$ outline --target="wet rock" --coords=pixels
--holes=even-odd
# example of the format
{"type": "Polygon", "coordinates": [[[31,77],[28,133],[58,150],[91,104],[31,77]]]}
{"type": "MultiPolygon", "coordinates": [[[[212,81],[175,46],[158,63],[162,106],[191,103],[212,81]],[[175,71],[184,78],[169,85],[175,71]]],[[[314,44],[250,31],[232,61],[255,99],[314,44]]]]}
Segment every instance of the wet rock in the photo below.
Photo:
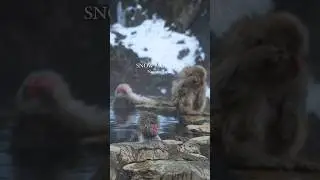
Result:
{"type": "Polygon", "coordinates": [[[169,144],[177,145],[181,145],[184,143],[182,141],[172,140],[163,140],[164,143],[169,144]]]}
{"type": "Polygon", "coordinates": [[[206,135],[210,135],[210,123],[204,123],[200,125],[187,125],[187,129],[191,132],[193,133],[206,135]]]}
{"type": "Polygon", "coordinates": [[[198,145],[199,145],[200,153],[209,159],[210,159],[210,136],[200,136],[202,137],[197,137],[193,138],[188,141],[190,143],[194,143],[198,145]]]}
{"type": "Polygon", "coordinates": [[[209,162],[197,161],[170,161],[158,160],[156,161],[148,161],[140,163],[134,163],[124,166],[124,170],[129,174],[129,178],[138,180],[145,179],[160,179],[164,180],[175,179],[189,180],[196,179],[203,180],[210,179],[210,173],[209,162]]]}
{"type": "Polygon", "coordinates": [[[181,117],[181,119],[183,119],[186,124],[199,125],[209,122],[210,122],[210,116],[209,116],[205,114],[204,116],[193,116],[195,115],[188,116],[186,115],[181,117]]]}
{"type": "MultiPolygon", "coordinates": [[[[116,179],[121,177],[125,177],[131,179],[174,179],[178,178],[185,179],[210,179],[210,168],[209,159],[200,153],[200,144],[206,144],[207,137],[190,140],[184,143],[181,141],[172,140],[152,141],[140,143],[141,142],[129,142],[110,144],[110,171],[111,179],[116,179]]],[[[108,171],[107,167],[104,168],[108,171]]]]}
{"type": "Polygon", "coordinates": [[[196,137],[189,140],[189,141],[194,142],[200,145],[210,145],[210,136],[203,136],[199,137],[196,137]]]}

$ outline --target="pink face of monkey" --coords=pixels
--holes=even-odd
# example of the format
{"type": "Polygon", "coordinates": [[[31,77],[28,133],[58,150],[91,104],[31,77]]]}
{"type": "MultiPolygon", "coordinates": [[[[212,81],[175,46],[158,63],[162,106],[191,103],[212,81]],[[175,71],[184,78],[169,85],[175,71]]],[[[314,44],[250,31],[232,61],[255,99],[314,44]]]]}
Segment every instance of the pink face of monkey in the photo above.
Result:
{"type": "Polygon", "coordinates": [[[26,95],[31,98],[37,98],[44,94],[49,93],[51,94],[53,91],[55,82],[54,84],[53,80],[47,77],[32,77],[27,81],[26,88],[26,95]]]}
{"type": "Polygon", "coordinates": [[[132,91],[131,87],[127,84],[122,84],[118,85],[115,91],[115,96],[118,97],[122,97],[126,96],[131,93],[132,93],[132,91]]]}
{"type": "Polygon", "coordinates": [[[143,128],[141,129],[141,133],[142,133],[144,137],[149,138],[150,138],[154,137],[158,135],[159,129],[160,128],[158,123],[154,123],[147,125],[143,128]]]}

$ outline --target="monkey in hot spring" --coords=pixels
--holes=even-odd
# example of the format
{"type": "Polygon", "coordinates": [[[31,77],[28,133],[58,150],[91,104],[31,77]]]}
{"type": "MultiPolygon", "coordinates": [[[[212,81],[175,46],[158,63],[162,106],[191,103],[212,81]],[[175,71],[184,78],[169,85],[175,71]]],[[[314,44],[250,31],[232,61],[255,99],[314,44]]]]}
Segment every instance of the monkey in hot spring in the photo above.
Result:
{"type": "Polygon", "coordinates": [[[308,70],[306,60],[308,53],[308,31],[305,25],[294,15],[286,12],[271,12],[266,15],[261,15],[241,18],[231,26],[229,30],[225,32],[218,50],[217,62],[213,62],[212,77],[212,87],[215,98],[214,110],[218,113],[220,128],[221,141],[229,163],[234,167],[261,167],[291,169],[320,169],[318,164],[297,159],[297,155],[303,146],[307,136],[307,117],[306,106],[308,70]]]}
{"type": "Polygon", "coordinates": [[[30,73],[23,82],[16,96],[16,107],[19,113],[17,124],[13,129],[13,146],[20,149],[29,148],[53,148],[64,147],[77,144],[81,142],[85,139],[96,137],[104,141],[103,144],[105,144],[108,128],[107,124],[109,116],[109,113],[97,107],[88,106],[81,101],[74,99],[67,84],[59,74],[50,70],[43,70],[30,73]]]}

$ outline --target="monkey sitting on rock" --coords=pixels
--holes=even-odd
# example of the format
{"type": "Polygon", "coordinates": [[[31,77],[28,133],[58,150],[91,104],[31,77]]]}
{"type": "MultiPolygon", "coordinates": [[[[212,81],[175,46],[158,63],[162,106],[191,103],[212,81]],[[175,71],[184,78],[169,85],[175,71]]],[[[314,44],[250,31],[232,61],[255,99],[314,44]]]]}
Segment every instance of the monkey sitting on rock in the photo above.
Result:
{"type": "Polygon", "coordinates": [[[108,126],[107,126],[109,114],[108,112],[98,108],[85,105],[82,101],[75,100],[70,91],[67,84],[60,75],[53,71],[49,70],[42,70],[33,72],[27,76],[20,88],[16,96],[16,107],[19,113],[16,126],[13,129],[13,137],[12,146],[20,149],[29,148],[63,148],[77,144],[86,138],[101,137],[104,142],[107,141],[108,126]]]}
{"type": "Polygon", "coordinates": [[[189,66],[183,68],[178,74],[176,79],[172,83],[172,99],[173,105],[177,106],[178,113],[186,115],[203,115],[203,112],[206,105],[206,84],[207,72],[203,67],[199,65],[189,66]]]}
{"type": "Polygon", "coordinates": [[[221,141],[230,166],[238,168],[272,168],[293,170],[297,169],[310,170],[320,170],[319,164],[297,159],[297,154],[303,146],[307,136],[307,117],[306,106],[308,70],[306,64],[306,58],[308,54],[308,34],[307,29],[298,18],[287,12],[275,12],[264,15],[245,17],[235,22],[222,38],[222,43],[220,47],[217,62],[214,62],[212,73],[212,86],[215,97],[214,110],[217,110],[221,131],[221,141]]]}

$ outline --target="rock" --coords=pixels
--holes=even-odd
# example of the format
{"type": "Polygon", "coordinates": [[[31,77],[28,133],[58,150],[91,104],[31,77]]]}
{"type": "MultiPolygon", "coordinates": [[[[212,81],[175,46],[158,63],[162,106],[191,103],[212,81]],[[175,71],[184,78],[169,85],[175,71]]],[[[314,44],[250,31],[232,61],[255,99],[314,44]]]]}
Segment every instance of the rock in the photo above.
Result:
{"type": "Polygon", "coordinates": [[[163,140],[164,143],[169,144],[180,145],[184,143],[182,141],[170,140],[163,140]]]}
{"type": "Polygon", "coordinates": [[[196,137],[189,140],[189,141],[194,142],[200,145],[210,145],[210,136],[203,136],[199,137],[196,137]]]}
{"type": "Polygon", "coordinates": [[[184,122],[185,121],[186,124],[189,124],[200,125],[206,122],[210,122],[210,115],[197,116],[193,115],[192,116],[184,115],[185,116],[181,116],[181,120],[182,118],[184,122]]]}
{"type": "Polygon", "coordinates": [[[210,179],[210,168],[209,162],[197,161],[170,161],[158,160],[156,161],[148,161],[140,163],[134,163],[124,166],[123,168],[129,176],[128,175],[129,179],[134,179],[139,180],[143,179],[166,180],[172,179],[191,180],[195,179],[204,180],[210,179]]]}
{"type": "Polygon", "coordinates": [[[162,142],[160,141],[155,141],[151,143],[139,143],[135,142],[117,143],[110,145],[110,154],[111,158],[116,157],[115,162],[116,162],[120,165],[128,164],[134,162],[140,162],[148,160],[163,159],[168,159],[169,157],[167,150],[168,147],[162,142]]]}
{"type": "Polygon", "coordinates": [[[190,139],[187,143],[195,144],[199,145],[200,153],[209,159],[210,159],[210,136],[200,136],[202,137],[197,137],[190,139]]]}
{"type": "Polygon", "coordinates": [[[210,123],[204,123],[201,125],[187,125],[187,129],[191,132],[196,134],[209,135],[210,133],[210,123]]]}
{"type": "Polygon", "coordinates": [[[193,142],[187,141],[187,142],[183,144],[183,145],[178,148],[180,148],[179,150],[180,152],[191,153],[200,154],[200,146],[197,144],[193,142]]]}
{"type": "Polygon", "coordinates": [[[110,171],[110,179],[118,179],[124,177],[131,179],[174,179],[178,178],[187,179],[210,179],[210,168],[209,159],[205,156],[201,154],[201,145],[206,143],[208,139],[207,137],[200,137],[191,139],[184,143],[181,141],[172,140],[152,141],[140,143],[141,142],[131,142],[115,143],[110,145],[110,167],[104,167],[104,169],[110,171]]]}

